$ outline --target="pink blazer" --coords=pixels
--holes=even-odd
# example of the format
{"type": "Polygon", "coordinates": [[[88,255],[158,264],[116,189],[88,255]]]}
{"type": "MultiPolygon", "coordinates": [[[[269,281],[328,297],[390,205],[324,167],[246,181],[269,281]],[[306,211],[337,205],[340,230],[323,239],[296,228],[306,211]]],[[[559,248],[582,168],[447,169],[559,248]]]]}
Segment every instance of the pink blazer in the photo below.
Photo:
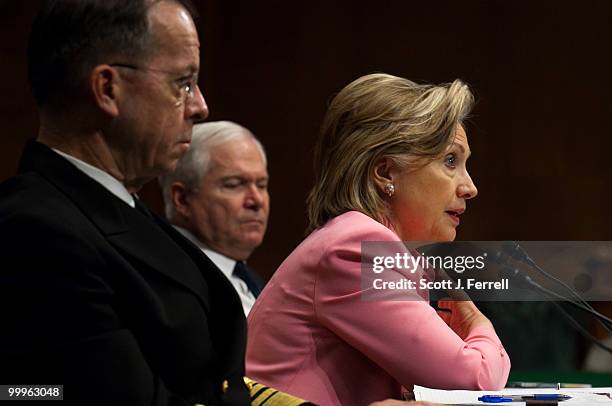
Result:
{"type": "Polygon", "coordinates": [[[281,265],[257,300],[248,318],[249,324],[246,366],[248,376],[267,385],[298,396],[320,405],[365,405],[377,400],[400,397],[402,386],[411,389],[414,384],[443,389],[473,389],[494,390],[504,388],[510,369],[510,360],[494,331],[486,327],[476,328],[464,341],[450,329],[427,302],[422,300],[398,301],[364,301],[361,296],[361,241],[399,241],[398,236],[392,231],[364,214],[352,211],[336,217],[306,238],[281,265]]]}

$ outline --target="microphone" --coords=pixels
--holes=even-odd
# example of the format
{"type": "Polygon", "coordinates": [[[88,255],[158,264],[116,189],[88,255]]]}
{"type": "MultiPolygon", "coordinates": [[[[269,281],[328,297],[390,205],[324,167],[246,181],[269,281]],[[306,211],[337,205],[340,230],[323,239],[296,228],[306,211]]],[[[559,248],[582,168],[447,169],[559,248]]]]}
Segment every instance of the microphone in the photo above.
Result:
{"type": "MultiPolygon", "coordinates": [[[[526,274],[521,277],[530,279],[526,282],[539,289],[542,288],[551,293],[555,297],[573,304],[579,304],[589,309],[582,309],[591,313],[603,321],[609,332],[612,325],[612,319],[594,310],[592,306],[587,301],[583,299],[581,295],[561,280],[550,274],[540,267],[528,254],[520,245],[517,241],[507,241],[502,243],[501,253],[506,255],[518,261],[531,267],[547,278],[561,285],[569,291],[578,303],[571,299],[557,293],[549,290],[534,282],[526,274]]],[[[508,265],[507,259],[505,262],[497,262],[501,265],[508,265]]],[[[504,261],[502,254],[501,256],[501,261],[504,261]]],[[[520,273],[518,269],[515,270],[520,273]]]]}
{"type": "Polygon", "coordinates": [[[497,274],[501,277],[513,281],[519,288],[530,288],[534,287],[539,290],[546,289],[539,284],[517,267],[512,265],[510,259],[523,263],[527,261],[528,256],[519,244],[513,241],[504,241],[499,249],[489,256],[489,259],[501,267],[500,268],[497,274]]]}
{"type": "Polygon", "coordinates": [[[516,260],[521,261],[526,260],[530,260],[529,256],[523,248],[515,241],[503,241],[501,247],[501,253],[506,255],[516,260]]]}
{"type": "Polygon", "coordinates": [[[499,266],[500,264],[499,276],[515,282],[518,287],[523,288],[527,288],[534,287],[541,290],[543,287],[533,280],[530,276],[523,273],[520,269],[516,267],[512,267],[507,264],[498,262],[499,266]]]}
{"type": "MultiPolygon", "coordinates": [[[[492,257],[494,262],[501,266],[500,275],[516,282],[521,287],[528,288],[532,287],[548,295],[568,303],[588,313],[597,318],[608,331],[611,331],[612,319],[598,312],[574,290],[562,281],[548,273],[535,263],[524,249],[515,241],[502,242],[501,250],[495,253],[492,257]],[[519,262],[527,265],[536,270],[548,278],[564,286],[577,300],[573,299],[546,288],[536,282],[528,275],[522,272],[519,268],[510,266],[508,258],[511,258],[519,262]]],[[[557,308],[571,323],[576,329],[596,345],[612,354],[612,349],[604,344],[589,332],[568,313],[554,300],[553,303],[557,308]]]]}

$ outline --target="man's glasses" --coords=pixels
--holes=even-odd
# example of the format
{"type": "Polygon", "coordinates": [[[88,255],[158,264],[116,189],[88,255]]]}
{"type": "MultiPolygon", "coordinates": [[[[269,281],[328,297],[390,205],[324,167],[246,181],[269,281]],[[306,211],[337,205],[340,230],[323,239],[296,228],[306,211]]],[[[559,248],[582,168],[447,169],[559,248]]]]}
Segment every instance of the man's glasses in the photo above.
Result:
{"type": "MultiPolygon", "coordinates": [[[[198,77],[197,73],[192,75],[184,76],[174,80],[174,85],[177,99],[176,106],[178,107],[186,104],[190,99],[194,97],[196,89],[198,86],[198,77]]],[[[174,77],[178,76],[176,72],[144,67],[140,67],[135,65],[119,63],[108,64],[111,66],[130,69],[138,71],[161,73],[174,77]]]]}

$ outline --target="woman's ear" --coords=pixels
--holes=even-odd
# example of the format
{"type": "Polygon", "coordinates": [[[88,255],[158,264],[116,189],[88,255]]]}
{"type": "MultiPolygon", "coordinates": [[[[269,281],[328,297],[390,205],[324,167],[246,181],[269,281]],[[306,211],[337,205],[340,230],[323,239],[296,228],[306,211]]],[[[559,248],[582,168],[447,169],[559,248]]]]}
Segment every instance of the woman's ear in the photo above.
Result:
{"type": "Polygon", "coordinates": [[[395,186],[393,181],[397,179],[398,175],[397,167],[390,158],[385,157],[380,159],[374,166],[372,175],[374,182],[379,190],[383,193],[390,196],[393,194],[395,186]]]}
{"type": "Polygon", "coordinates": [[[117,97],[119,95],[121,83],[118,71],[109,65],[102,64],[95,67],[92,71],[90,77],[90,87],[96,106],[112,117],[116,117],[119,113],[119,109],[117,97]]]}

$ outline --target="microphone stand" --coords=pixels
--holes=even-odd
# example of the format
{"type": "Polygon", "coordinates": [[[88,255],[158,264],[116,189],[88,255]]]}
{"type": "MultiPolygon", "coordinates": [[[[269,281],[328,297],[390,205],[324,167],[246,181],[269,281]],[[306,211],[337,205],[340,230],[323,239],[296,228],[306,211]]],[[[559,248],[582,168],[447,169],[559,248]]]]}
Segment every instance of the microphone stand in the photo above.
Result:
{"type": "MultiPolygon", "coordinates": [[[[536,270],[549,279],[564,286],[572,295],[575,299],[560,294],[544,287],[522,272],[517,267],[512,267],[505,261],[501,260],[501,256],[497,255],[497,261],[502,267],[505,276],[517,281],[525,286],[531,287],[552,297],[558,299],[592,315],[597,318],[608,331],[611,331],[612,325],[612,319],[598,312],[574,290],[562,281],[547,272],[540,267],[532,260],[524,249],[516,242],[512,242],[510,248],[506,243],[505,253],[512,258],[536,270]]],[[[612,349],[604,344],[589,332],[554,300],[553,303],[557,308],[570,322],[577,330],[596,345],[612,354],[612,349]]]]}

